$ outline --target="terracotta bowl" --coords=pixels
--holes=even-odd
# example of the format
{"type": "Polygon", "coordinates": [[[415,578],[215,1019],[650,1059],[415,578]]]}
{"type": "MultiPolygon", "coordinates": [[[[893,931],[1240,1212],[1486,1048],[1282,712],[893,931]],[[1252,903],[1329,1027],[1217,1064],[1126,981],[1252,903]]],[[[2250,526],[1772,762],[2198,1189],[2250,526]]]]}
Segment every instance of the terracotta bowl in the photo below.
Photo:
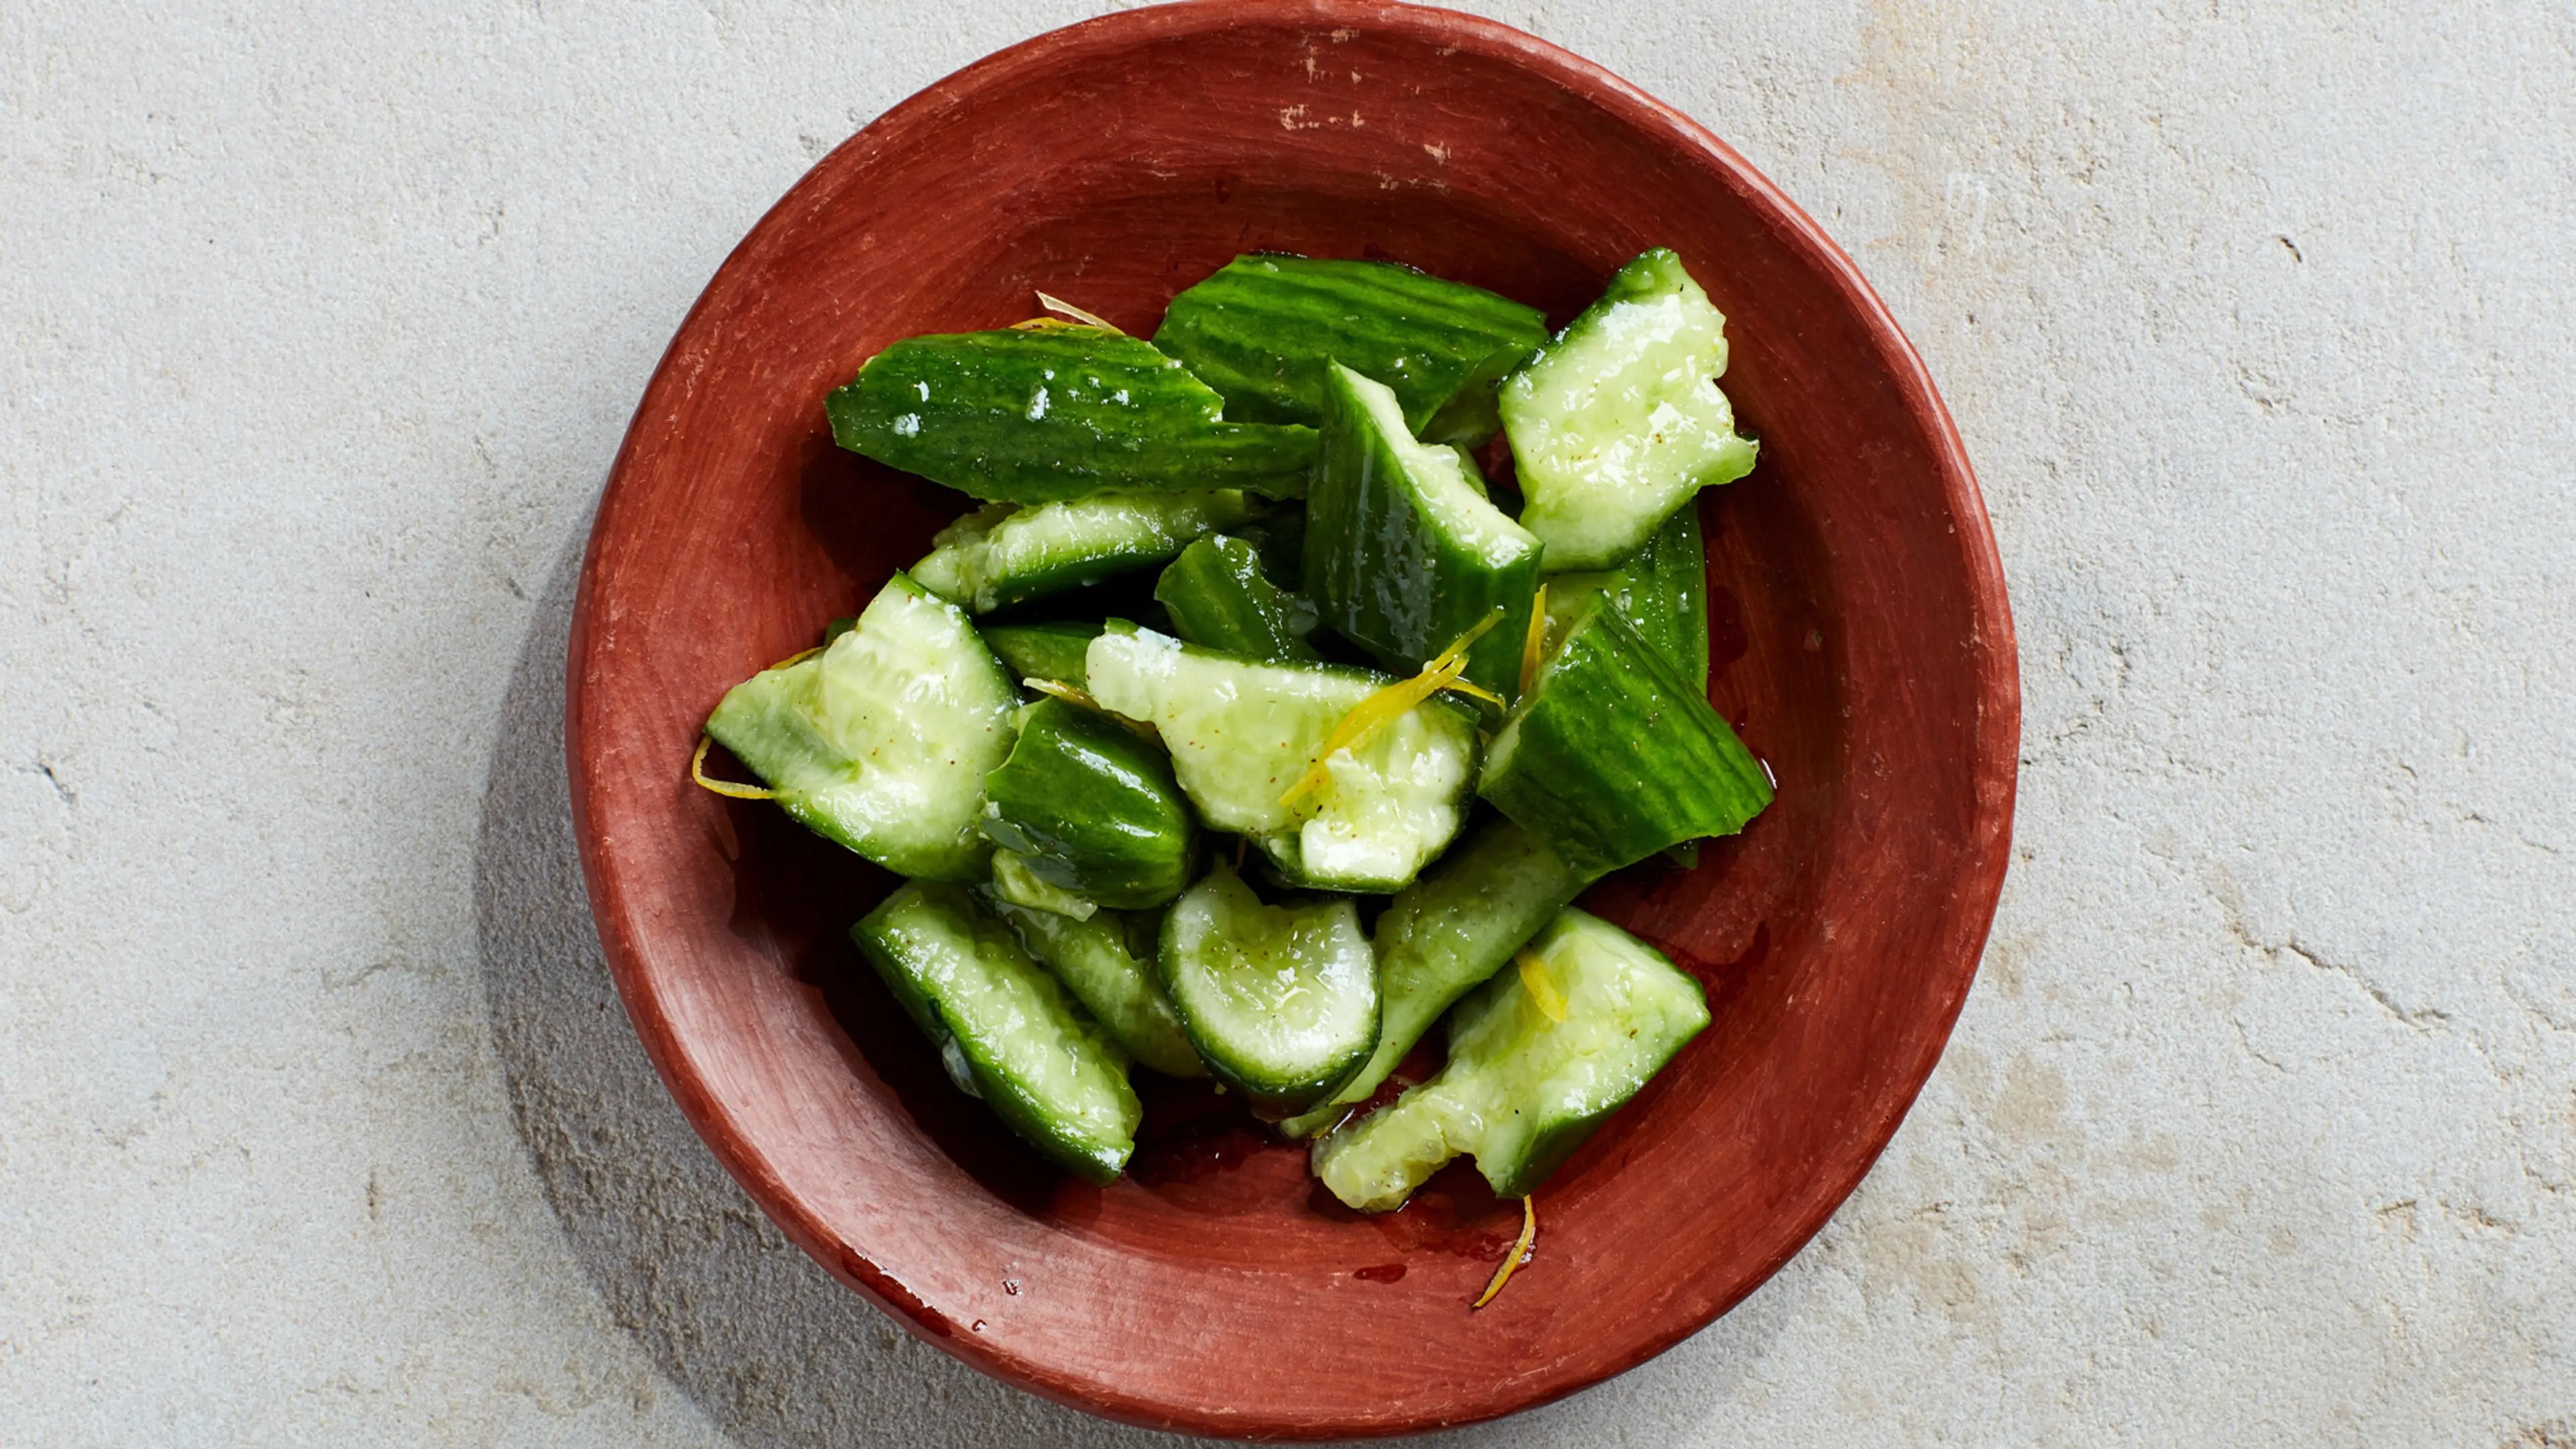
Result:
{"type": "Polygon", "coordinates": [[[1725,1312],[1794,1254],[1860,1180],[1931,1071],[1972,977],[2005,868],[2019,723],[2014,643],[1997,558],[1965,454],[1920,361],[1848,259],[1780,193],[1704,129],[1599,68],[1499,23],[1365,0],[1284,0],[1130,11],[1046,35],[986,59],[901,104],[822,161],[750,232],[689,315],[642,400],[598,512],[572,637],[569,739],[577,832],[605,952],[646,1049],[713,1152],[792,1239],[915,1333],[984,1371],[1077,1407],[1145,1425],[1248,1436],[1345,1437],[1459,1424],[1543,1403],[1635,1365],[1725,1312]],[[965,500],[834,449],[822,400],[876,349],[910,333],[1001,325],[1031,314],[1039,287],[1146,332],[1171,294],[1246,249],[1393,258],[1572,315],[1623,260],[1671,244],[1732,320],[1728,390],[1764,443],[1755,474],[1704,499],[1715,622],[1714,700],[1778,773],[1779,803],[1688,872],[1642,868],[1598,886],[1586,904],[1659,944],[1706,983],[1716,1023],[1541,1190],[1536,1256],[1490,1308],[1468,1309],[1519,1225],[1462,1164],[1388,1218],[1348,1214],[1310,1184],[1303,1160],[1201,1090],[1149,1090],[1149,1122],[1129,1177],[1100,1190],[1049,1172],[958,1092],[843,936],[892,879],[760,806],[718,799],[686,779],[702,720],[725,689],[861,605],[965,500]]]}

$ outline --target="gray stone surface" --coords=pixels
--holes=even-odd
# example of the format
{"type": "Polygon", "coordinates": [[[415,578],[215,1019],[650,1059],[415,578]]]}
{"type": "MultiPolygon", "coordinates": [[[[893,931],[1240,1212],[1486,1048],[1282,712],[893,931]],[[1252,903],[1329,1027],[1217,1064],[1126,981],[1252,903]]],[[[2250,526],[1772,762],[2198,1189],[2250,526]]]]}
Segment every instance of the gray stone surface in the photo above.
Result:
{"type": "MultiPolygon", "coordinates": [[[[912,1344],[781,1242],[701,1149],[653,1081],[601,976],[567,841],[556,716],[570,574],[605,465],[658,350],[729,245],[814,157],[894,100],[986,50],[1088,11],[1073,0],[845,5],[71,6],[0,6],[0,1426],[23,1444],[1108,1445],[1140,1437],[1022,1398],[912,1344]]],[[[1668,96],[1727,136],[1847,242],[1927,355],[1981,467],[2015,595],[2028,704],[2017,857],[1983,975],[1941,1069],[1880,1167],[1811,1248],[1731,1317],[1648,1367],[1558,1407],[1452,1440],[1483,1445],[1972,1442],[2576,1445],[2576,438],[2564,384],[2576,345],[2576,16],[2569,7],[1731,4],[1493,6],[1668,96]]]]}

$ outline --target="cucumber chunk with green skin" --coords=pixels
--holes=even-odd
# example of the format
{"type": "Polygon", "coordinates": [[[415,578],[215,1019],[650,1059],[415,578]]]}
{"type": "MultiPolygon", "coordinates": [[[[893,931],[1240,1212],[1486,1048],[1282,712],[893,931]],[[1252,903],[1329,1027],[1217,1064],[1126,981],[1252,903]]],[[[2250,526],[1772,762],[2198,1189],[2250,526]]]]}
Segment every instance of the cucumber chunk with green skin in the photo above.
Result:
{"type": "Polygon", "coordinates": [[[1154,926],[1154,914],[1102,913],[1083,920],[1014,904],[989,893],[984,899],[989,910],[1012,927],[1031,956],[1049,969],[1136,1062],[1168,1075],[1190,1078],[1206,1077],[1207,1071],[1188,1039],[1152,964],[1158,931],[1138,932],[1138,925],[1154,926]],[[1138,933],[1148,942],[1141,955],[1134,944],[1138,933]]]}
{"type": "Polygon", "coordinates": [[[1502,385],[1499,403],[1525,502],[1519,522],[1545,542],[1552,568],[1603,569],[1621,562],[1700,489],[1733,481],[1753,468],[1757,444],[1736,434],[1731,404],[1716,382],[1727,366],[1724,320],[1672,251],[1657,248],[1634,259],[1615,276],[1605,294],[1502,385]]]}
{"type": "Polygon", "coordinates": [[[1394,899],[1376,923],[1373,942],[1379,965],[1382,1023],[1379,1040],[1368,1064],[1321,1106],[1279,1125],[1288,1136],[1303,1137],[1333,1125],[1351,1106],[1367,1100],[1456,999],[1496,973],[1581,890],[1583,882],[1540,842],[1507,820],[1498,820],[1443,857],[1394,899]]]}
{"type": "Polygon", "coordinates": [[[1306,500],[1304,581],[1325,623],[1390,667],[1411,674],[1500,607],[1505,619],[1471,646],[1465,678],[1505,698],[1514,689],[1542,552],[1539,540],[1492,505],[1478,476],[1455,448],[1417,443],[1407,431],[1393,390],[1338,363],[1326,367],[1321,457],[1306,500]]]}
{"type": "Polygon", "coordinates": [[[1606,922],[1569,906],[1526,949],[1545,981],[1536,991],[1527,968],[1502,972],[1462,1003],[1451,1020],[1449,1062],[1432,1080],[1408,1090],[1395,1103],[1320,1139],[1311,1153],[1314,1172],[1343,1203],[1364,1212],[1391,1211],[1451,1158],[1466,1153],[1500,1198],[1524,1197],[1536,1189],[1609,1115],[1633,1097],[1710,1019],[1701,987],[1656,950],[1606,922]]]}
{"type": "Polygon", "coordinates": [[[1217,529],[1247,521],[1256,512],[1240,490],[1225,489],[1199,493],[1107,494],[1028,507],[997,502],[960,519],[935,537],[933,551],[908,571],[922,587],[979,614],[1089,586],[1169,560],[1191,541],[1217,529]]]}
{"type": "Polygon", "coordinates": [[[1007,849],[996,848],[991,859],[991,879],[988,889],[991,899],[1081,921],[1091,919],[1100,909],[1098,903],[1061,888],[1030,871],[1027,858],[1007,849]]]}
{"type": "Polygon", "coordinates": [[[1098,1185],[1115,1179],[1131,1155],[1142,1107],[1127,1079],[1125,1054],[1026,951],[1010,926],[984,913],[962,886],[907,883],[851,929],[853,939],[922,1030],[938,1045],[953,1077],[992,1107],[1013,1131],[1057,1164],[1098,1185]]]}
{"type": "Polygon", "coordinates": [[[1704,695],[1711,672],[1705,547],[1697,508],[1687,505],[1677,510],[1628,561],[1615,570],[1552,575],[1546,579],[1549,642],[1563,638],[1566,628],[1595,595],[1606,596],[1612,608],[1704,695]]]}
{"type": "Polygon", "coordinates": [[[1164,920],[1158,955],[1158,974],[1198,1055],[1219,1080],[1243,1093],[1257,1108],[1280,1113],[1300,1111],[1332,1092],[1367,1061],[1379,1032],[1379,999],[1375,959],[1352,900],[1344,899],[1294,905],[1267,905],[1227,867],[1220,865],[1182,896],[1164,920]]]}
{"type": "Polygon", "coordinates": [[[1082,688],[1085,680],[1084,657],[1091,640],[1099,635],[1104,625],[1098,622],[1047,622],[1043,623],[977,626],[984,641],[1015,680],[1038,679],[1055,681],[1082,688]]]}
{"type": "Polygon", "coordinates": [[[1196,829],[1163,749],[1109,716],[1051,697],[1029,704],[1020,713],[1018,736],[1008,757],[987,779],[982,831],[1032,875],[1064,891],[1115,909],[1159,906],[1175,898],[1187,883],[1196,829]]]}
{"type": "Polygon", "coordinates": [[[1773,792],[1761,765],[1705,699],[1605,601],[1595,598],[1570,625],[1564,641],[1541,664],[1532,690],[1513,707],[1491,744],[1479,788],[1483,797],[1544,842],[1573,869],[1589,879],[1690,839],[1734,833],[1770,802],[1773,792]]]}
{"type": "Polygon", "coordinates": [[[917,336],[893,344],[866,362],[855,380],[831,394],[827,406],[836,441],[844,448],[981,498],[1032,504],[1078,498],[1105,491],[1190,492],[1237,487],[1280,497],[1301,496],[1316,444],[1308,428],[1222,421],[1220,396],[1149,342],[1086,326],[1052,324],[974,333],[917,336]]]}
{"type": "Polygon", "coordinates": [[[1247,540],[1219,534],[1190,543],[1162,573],[1153,595],[1169,613],[1175,632],[1188,643],[1249,658],[1276,661],[1313,661],[1319,658],[1307,639],[1319,620],[1313,603],[1279,588],[1263,573],[1258,549],[1247,540]]]}
{"type": "Polygon", "coordinates": [[[847,632],[817,654],[761,673],[726,693],[705,727],[774,791],[777,803],[802,824],[899,873],[931,880],[968,881],[983,877],[988,848],[979,826],[985,779],[1009,754],[1018,691],[960,611],[896,573],[847,632]]]}
{"type": "Polygon", "coordinates": [[[1393,680],[1371,671],[1330,665],[1260,662],[1205,650],[1115,622],[1091,647],[1085,664],[1091,692],[1104,707],[1158,728],[1179,784],[1210,828],[1249,836],[1295,880],[1322,888],[1390,892],[1400,889],[1457,834],[1475,774],[1477,735],[1472,713],[1440,699],[1427,700],[1394,717],[1324,762],[1325,783],[1282,803],[1344,715],[1393,680]]]}
{"type": "MultiPolygon", "coordinates": [[[[1601,595],[1705,697],[1711,670],[1705,550],[1697,506],[1686,502],[1628,561],[1615,570],[1557,575],[1547,579],[1548,639],[1556,642],[1592,596],[1601,595]]],[[[1697,841],[1671,846],[1663,853],[1684,870],[1697,867],[1697,841]]]]}
{"type": "Polygon", "coordinates": [[[1267,254],[1242,256],[1173,299],[1153,340],[1226,397],[1229,415],[1245,421],[1316,424],[1322,415],[1324,367],[1333,358],[1393,385],[1409,432],[1438,441],[1484,442],[1499,428],[1493,396],[1497,381],[1547,339],[1543,313],[1495,294],[1383,261],[1313,259],[1267,254]]]}

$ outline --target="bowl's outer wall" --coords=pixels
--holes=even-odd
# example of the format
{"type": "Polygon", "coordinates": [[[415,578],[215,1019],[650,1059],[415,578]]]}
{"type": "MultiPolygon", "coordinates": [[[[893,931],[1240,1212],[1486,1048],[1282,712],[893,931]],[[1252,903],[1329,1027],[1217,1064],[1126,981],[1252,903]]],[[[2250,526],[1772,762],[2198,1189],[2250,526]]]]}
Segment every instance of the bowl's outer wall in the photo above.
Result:
{"type": "Polygon", "coordinates": [[[1966,457],[1919,361],[1845,257],[1806,218],[1708,133],[1597,68],[1504,26],[1436,10],[1325,0],[1128,11],[1004,51],[905,102],[824,160],[752,231],[691,312],[640,405],[599,511],[573,633],[568,731],[577,832],[608,960],[651,1058],[717,1156],[793,1239],[925,1337],[981,1368],[1075,1405],[1140,1423],[1221,1434],[1323,1437],[1411,1430],[1511,1413],[1630,1367],[1726,1310],[1790,1257],[1859,1181],[1933,1067],[1973,974],[2006,864],[2018,729],[2017,671],[2000,570],[1966,457]],[[1329,1210],[1304,1181],[1302,1154],[1200,1118],[1145,1146],[1129,1179],[1099,1190],[1040,1172],[976,1105],[955,1093],[840,934],[891,879],[757,807],[691,787],[686,765],[705,715],[728,685],[802,646],[914,557],[963,500],[834,450],[821,403],[872,352],[905,334],[1001,325],[1029,314],[1038,287],[1148,332],[1170,294],[1244,249],[1391,257],[1532,301],[1565,321],[1629,255],[1672,244],[1732,321],[1728,389],[1763,448],[1751,478],[1703,499],[1717,616],[1714,700],[1779,774],[1779,802],[1693,872],[1638,870],[1595,889],[1587,903],[1664,947],[1709,986],[1716,1023],[1541,1192],[1539,1251],[1492,1307],[1467,1310],[1518,1218],[1468,1187],[1385,1221],[1329,1210]]]}

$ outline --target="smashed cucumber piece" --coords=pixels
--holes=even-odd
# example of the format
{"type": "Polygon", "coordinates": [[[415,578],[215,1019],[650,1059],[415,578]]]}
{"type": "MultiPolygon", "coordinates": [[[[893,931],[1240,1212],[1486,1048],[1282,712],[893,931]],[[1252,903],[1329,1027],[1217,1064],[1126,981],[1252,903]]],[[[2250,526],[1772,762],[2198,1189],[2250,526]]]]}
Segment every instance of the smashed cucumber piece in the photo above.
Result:
{"type": "Polygon", "coordinates": [[[979,614],[1089,586],[1161,563],[1207,532],[1249,521],[1257,511],[1241,491],[1228,489],[1197,493],[1106,494],[1030,507],[998,502],[959,519],[935,537],[933,551],[908,571],[922,587],[979,614]]]}
{"type": "Polygon", "coordinates": [[[836,441],[842,447],[983,499],[1038,504],[1107,492],[1188,492],[1240,488],[1279,497],[1301,496],[1316,446],[1311,428],[1223,422],[1220,395],[1147,341],[1088,326],[1043,323],[994,331],[912,337],[892,344],[865,363],[855,380],[831,394],[827,407],[836,441]]]}
{"type": "Polygon", "coordinates": [[[1085,662],[1090,691],[1103,707],[1155,727],[1169,752],[1177,781],[1209,828],[1250,836],[1291,881],[1320,888],[1390,892],[1400,889],[1449,842],[1462,824],[1477,754],[1475,719],[1467,710],[1432,697],[1396,714],[1323,761],[1321,785],[1290,795],[1344,716],[1395,681],[1370,671],[1337,666],[1254,661],[1197,648],[1157,633],[1114,622],[1091,646],[1085,662]]]}
{"type": "Polygon", "coordinates": [[[1029,954],[1050,970],[1136,1062],[1171,1076],[1195,1078],[1207,1075],[1152,967],[1159,936],[1160,914],[1099,913],[1080,920],[998,899],[998,892],[985,898],[989,910],[1012,927],[1029,954]]]}
{"type": "Polygon", "coordinates": [[[1502,699],[1514,690],[1542,553],[1538,539],[1491,504],[1472,462],[1455,448],[1417,443],[1407,430],[1393,390],[1336,362],[1326,368],[1321,457],[1306,499],[1304,581],[1325,623],[1390,667],[1410,674],[1500,608],[1503,618],[1469,649],[1464,677],[1502,699]]]}
{"type": "Polygon", "coordinates": [[[1304,1137],[1331,1126],[1354,1105],[1368,1100],[1451,1004],[1499,970],[1580,891],[1584,882],[1539,841],[1507,820],[1497,820],[1448,853],[1394,899],[1377,920],[1373,935],[1383,1007],[1379,1041],[1367,1065],[1321,1106],[1279,1124],[1289,1137],[1304,1137]]]}
{"type": "Polygon", "coordinates": [[[1319,657],[1307,640],[1319,620],[1314,605],[1304,597],[1281,589],[1262,570],[1259,548],[1245,539],[1218,534],[1191,542],[1160,576],[1153,595],[1169,614],[1175,633],[1188,643],[1249,658],[1279,661],[1315,661],[1319,657]]]}
{"type": "Polygon", "coordinates": [[[1546,340],[1544,316],[1537,310],[1487,291],[1386,262],[1263,254],[1242,256],[1174,298],[1153,340],[1225,396],[1229,415],[1244,421],[1317,424],[1323,414],[1324,370],[1335,359],[1394,387],[1407,431],[1437,442],[1483,443],[1498,429],[1494,397],[1497,380],[1546,340]]]}
{"type": "Polygon", "coordinates": [[[1736,433],[1732,405],[1716,382],[1727,366],[1724,319],[1670,249],[1655,249],[1634,259],[1615,276],[1605,294],[1503,384],[1499,404],[1525,503],[1519,522],[1545,542],[1550,568],[1607,569],[1627,557],[1699,489],[1739,479],[1755,465],[1756,444],[1736,433]]]}
{"type": "Polygon", "coordinates": [[[965,887],[908,882],[852,928],[852,938],[921,1029],[930,1037],[960,1087],[987,1102],[1013,1131],[1053,1161],[1094,1184],[1114,1180],[1132,1154],[1142,1107],[1127,1079],[1125,1054],[1069,997],[1060,983],[1031,959],[1010,927],[980,910],[965,887]]]}
{"type": "Polygon", "coordinates": [[[1527,1197],[1611,1115],[1633,1097],[1710,1019],[1702,988],[1659,952],[1609,923],[1569,906],[1522,952],[1520,968],[1500,973],[1461,1004],[1451,1021],[1448,1063],[1429,1081],[1407,1090],[1395,1103],[1319,1139],[1310,1156],[1316,1174],[1345,1205],[1367,1212],[1391,1211],[1451,1158],[1469,1154],[1498,1197],[1527,1197]]]}
{"type": "Polygon", "coordinates": [[[1540,664],[1533,687],[1506,716],[1489,749],[1479,788],[1481,796],[1546,844],[1573,869],[1589,879],[1691,839],[1736,833],[1773,798],[1767,774],[1728,725],[1657,649],[1646,643],[1606,600],[1596,597],[1573,619],[1561,644],[1540,664]]]}
{"type": "Polygon", "coordinates": [[[1283,1113],[1302,1110],[1336,1089],[1367,1061],[1379,1033],[1379,1000],[1375,960],[1353,903],[1348,898],[1293,905],[1266,904],[1227,867],[1219,864],[1176,903],[1163,922],[1158,958],[1159,975],[1198,1054],[1215,1076],[1250,1099],[1257,1108],[1283,1113]]]}
{"type": "Polygon", "coordinates": [[[1188,879],[1196,830],[1165,753],[1158,745],[1107,715],[1050,697],[1024,707],[1010,755],[987,779],[982,831],[1013,856],[1013,866],[1064,892],[1116,909],[1160,906],[1178,895],[1188,879]]]}
{"type": "Polygon", "coordinates": [[[728,692],[707,721],[706,731],[761,778],[790,816],[819,833],[906,876],[947,882],[981,879],[988,848],[978,827],[986,777],[1009,753],[1018,691],[961,613],[897,572],[850,628],[818,652],[756,675],[728,692]]]}

